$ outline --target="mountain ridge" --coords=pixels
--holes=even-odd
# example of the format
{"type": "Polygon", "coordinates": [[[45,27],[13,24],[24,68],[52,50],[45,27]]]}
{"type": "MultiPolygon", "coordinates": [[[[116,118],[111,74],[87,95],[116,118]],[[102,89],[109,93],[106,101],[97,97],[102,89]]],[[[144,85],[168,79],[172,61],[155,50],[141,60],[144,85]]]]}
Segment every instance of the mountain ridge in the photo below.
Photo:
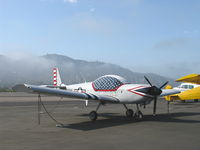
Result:
{"type": "Polygon", "coordinates": [[[70,84],[83,82],[88,81],[92,81],[99,77],[103,75],[111,74],[115,74],[126,78],[129,82],[134,83],[147,83],[144,78],[144,75],[147,76],[152,83],[158,86],[162,84],[166,81],[170,81],[170,84],[174,85],[175,84],[173,79],[167,78],[156,74],[150,73],[144,73],[134,72],[126,68],[113,64],[96,61],[88,61],[76,59],[67,56],[56,54],[48,54],[43,56],[30,56],[26,58],[18,59],[13,59],[6,56],[0,55],[0,68],[2,72],[0,75],[0,87],[11,87],[17,84],[25,83],[32,84],[52,84],[53,80],[52,74],[52,70],[54,67],[58,67],[60,72],[63,83],[70,84]]]}

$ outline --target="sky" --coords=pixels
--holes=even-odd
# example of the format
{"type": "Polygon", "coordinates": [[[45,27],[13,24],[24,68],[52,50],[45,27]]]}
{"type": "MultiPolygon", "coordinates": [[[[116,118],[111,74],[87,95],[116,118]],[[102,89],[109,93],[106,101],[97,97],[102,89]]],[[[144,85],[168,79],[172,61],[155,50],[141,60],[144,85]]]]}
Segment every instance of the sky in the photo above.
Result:
{"type": "Polygon", "coordinates": [[[77,59],[81,59],[89,61],[100,61],[119,65],[130,69],[135,72],[154,73],[174,78],[177,78],[192,73],[200,73],[200,0],[0,0],[0,55],[16,55],[25,54],[37,56],[54,53],[68,56],[77,59]]]}

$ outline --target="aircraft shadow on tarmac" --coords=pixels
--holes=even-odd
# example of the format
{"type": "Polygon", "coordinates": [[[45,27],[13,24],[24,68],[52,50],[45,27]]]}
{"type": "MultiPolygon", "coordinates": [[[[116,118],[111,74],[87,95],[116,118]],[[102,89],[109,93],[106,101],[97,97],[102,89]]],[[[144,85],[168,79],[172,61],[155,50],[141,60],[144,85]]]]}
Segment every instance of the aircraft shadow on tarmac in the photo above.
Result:
{"type": "MultiPolygon", "coordinates": [[[[104,117],[106,119],[101,119],[97,120],[94,122],[89,121],[77,123],[69,124],[64,125],[63,128],[67,128],[85,131],[95,130],[109,127],[120,126],[126,124],[132,124],[136,123],[152,121],[159,122],[163,122],[182,123],[200,123],[200,120],[188,120],[180,118],[177,117],[182,117],[191,116],[200,115],[200,113],[188,112],[179,112],[181,113],[163,114],[159,114],[155,116],[149,115],[144,115],[144,119],[141,121],[137,121],[132,118],[127,118],[123,116],[116,115],[115,113],[103,113],[99,114],[100,117],[104,117]]],[[[85,114],[81,116],[88,116],[85,114]]]]}

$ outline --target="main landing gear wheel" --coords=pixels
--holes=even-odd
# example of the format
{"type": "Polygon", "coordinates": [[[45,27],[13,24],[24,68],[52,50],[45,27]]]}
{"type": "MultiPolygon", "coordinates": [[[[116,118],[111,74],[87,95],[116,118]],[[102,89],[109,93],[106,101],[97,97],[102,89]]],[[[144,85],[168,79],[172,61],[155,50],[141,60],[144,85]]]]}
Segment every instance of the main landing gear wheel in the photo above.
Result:
{"type": "Polygon", "coordinates": [[[127,109],[126,114],[126,115],[128,118],[133,117],[133,113],[134,113],[132,109],[127,109]]]}
{"type": "Polygon", "coordinates": [[[90,120],[92,121],[96,121],[96,120],[98,116],[96,111],[91,111],[89,115],[90,120]]]}
{"type": "Polygon", "coordinates": [[[135,113],[135,119],[139,121],[143,119],[143,113],[140,111],[139,111],[135,113]]]}

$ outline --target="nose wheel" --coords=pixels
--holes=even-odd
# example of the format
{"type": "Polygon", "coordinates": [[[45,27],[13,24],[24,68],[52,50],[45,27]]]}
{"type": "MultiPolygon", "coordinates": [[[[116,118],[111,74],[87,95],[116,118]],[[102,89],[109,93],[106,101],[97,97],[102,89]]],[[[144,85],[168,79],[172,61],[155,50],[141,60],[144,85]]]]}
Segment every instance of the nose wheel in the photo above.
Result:
{"type": "Polygon", "coordinates": [[[135,114],[135,118],[137,121],[141,121],[143,118],[143,114],[139,109],[138,103],[137,105],[136,103],[137,110],[135,114]]]}
{"type": "Polygon", "coordinates": [[[134,116],[137,121],[139,121],[143,119],[143,113],[141,111],[137,111],[135,114],[135,116],[134,116]]]}
{"type": "Polygon", "coordinates": [[[126,105],[124,104],[123,104],[126,109],[126,116],[129,118],[133,117],[135,120],[139,121],[143,119],[143,114],[139,109],[139,108],[138,104],[136,104],[137,108],[137,110],[134,114],[134,111],[132,109],[128,109],[126,105]]]}

